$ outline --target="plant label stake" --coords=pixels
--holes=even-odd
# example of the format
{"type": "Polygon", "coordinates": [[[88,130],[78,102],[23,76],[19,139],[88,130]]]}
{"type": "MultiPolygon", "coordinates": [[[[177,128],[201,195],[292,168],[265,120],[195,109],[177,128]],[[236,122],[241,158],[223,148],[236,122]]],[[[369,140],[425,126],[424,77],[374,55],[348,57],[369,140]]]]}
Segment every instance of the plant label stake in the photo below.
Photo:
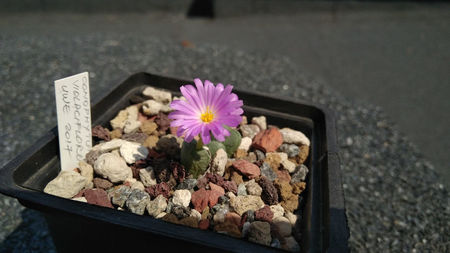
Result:
{"type": "Polygon", "coordinates": [[[89,80],[88,71],[75,75],[54,81],[55,89],[55,93],[57,112],[57,116],[59,143],[61,170],[71,170],[78,167],[78,162],[84,159],[85,155],[92,147],[91,115],[90,102],[90,97],[89,80]]]}

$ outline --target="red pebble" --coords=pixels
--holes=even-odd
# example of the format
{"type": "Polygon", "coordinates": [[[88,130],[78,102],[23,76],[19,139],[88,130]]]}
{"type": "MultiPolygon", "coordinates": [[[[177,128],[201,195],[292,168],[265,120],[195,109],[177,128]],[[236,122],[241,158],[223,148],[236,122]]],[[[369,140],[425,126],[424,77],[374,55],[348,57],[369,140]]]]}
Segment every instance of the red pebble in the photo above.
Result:
{"type": "Polygon", "coordinates": [[[198,225],[198,229],[199,228],[203,230],[207,230],[209,227],[209,221],[208,219],[204,219],[200,221],[198,225]]]}
{"type": "Polygon", "coordinates": [[[271,223],[274,215],[269,206],[267,205],[264,206],[264,207],[256,211],[255,212],[255,220],[263,221],[271,223]]]}
{"type": "Polygon", "coordinates": [[[268,129],[260,132],[254,137],[252,146],[263,151],[264,152],[275,152],[278,148],[283,142],[283,138],[281,134],[277,128],[270,128],[268,129]]]}
{"type": "Polygon", "coordinates": [[[197,211],[202,212],[208,204],[209,200],[209,191],[208,191],[203,188],[202,188],[199,190],[194,192],[191,197],[191,201],[194,207],[197,211]]]}
{"type": "Polygon", "coordinates": [[[245,160],[237,160],[232,163],[234,168],[235,168],[239,171],[244,175],[251,179],[259,177],[260,173],[261,173],[260,168],[256,165],[252,163],[245,160]]]}
{"type": "Polygon", "coordinates": [[[113,207],[108,196],[107,192],[102,189],[87,189],[84,193],[84,195],[88,203],[100,206],[111,208],[113,208],[113,207]]]}

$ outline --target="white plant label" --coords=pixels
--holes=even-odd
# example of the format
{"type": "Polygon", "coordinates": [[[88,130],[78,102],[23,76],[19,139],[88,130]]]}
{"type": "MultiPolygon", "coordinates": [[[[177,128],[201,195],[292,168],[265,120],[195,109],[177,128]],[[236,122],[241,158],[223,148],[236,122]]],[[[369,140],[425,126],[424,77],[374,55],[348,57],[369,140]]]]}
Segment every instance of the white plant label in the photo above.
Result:
{"type": "Polygon", "coordinates": [[[90,98],[89,79],[88,72],[78,74],[55,81],[55,92],[57,112],[57,116],[61,170],[72,170],[78,167],[79,161],[84,159],[86,154],[92,147],[91,115],[90,104],[90,98]]]}

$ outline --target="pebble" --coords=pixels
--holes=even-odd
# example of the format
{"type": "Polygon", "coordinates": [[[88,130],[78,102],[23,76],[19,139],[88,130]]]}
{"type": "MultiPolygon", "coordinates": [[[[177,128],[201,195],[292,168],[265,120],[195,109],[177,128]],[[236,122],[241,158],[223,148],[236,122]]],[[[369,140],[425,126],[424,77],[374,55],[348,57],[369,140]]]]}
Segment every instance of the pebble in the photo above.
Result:
{"type": "Polygon", "coordinates": [[[290,224],[294,227],[296,223],[299,218],[298,215],[294,214],[293,213],[288,211],[289,212],[286,212],[284,216],[289,220],[290,224]]]}
{"type": "Polygon", "coordinates": [[[293,144],[287,144],[285,143],[281,145],[279,149],[283,152],[287,154],[289,158],[291,158],[295,157],[300,153],[300,149],[297,145],[293,144]]]}
{"type": "Polygon", "coordinates": [[[150,149],[155,148],[159,140],[159,137],[155,135],[150,135],[150,137],[149,135],[145,141],[144,140],[143,146],[144,146],[150,149]]]}
{"type": "Polygon", "coordinates": [[[238,196],[234,198],[230,199],[230,205],[238,214],[242,216],[242,214],[249,210],[253,210],[254,211],[264,207],[264,203],[261,198],[262,197],[250,195],[245,195],[247,196],[238,196]]]}
{"type": "Polygon", "coordinates": [[[248,232],[251,225],[251,223],[249,222],[245,222],[242,227],[242,231],[241,232],[243,237],[247,237],[248,236],[248,232]]]}
{"type": "Polygon", "coordinates": [[[257,117],[253,117],[251,121],[251,123],[256,125],[262,130],[266,130],[267,128],[266,117],[264,116],[261,116],[257,117]]]}
{"type": "Polygon", "coordinates": [[[79,167],[81,176],[82,176],[86,178],[86,184],[88,184],[90,182],[92,182],[93,178],[94,171],[92,166],[86,162],[82,160],[80,161],[79,162],[79,167]]]}
{"type": "Polygon", "coordinates": [[[142,125],[140,127],[141,131],[146,134],[150,136],[151,135],[157,130],[158,126],[155,122],[149,120],[142,123],[142,125]]]}
{"type": "Polygon", "coordinates": [[[263,151],[267,153],[268,152],[275,152],[283,142],[283,138],[279,130],[278,129],[273,127],[266,130],[260,132],[254,137],[252,146],[263,151]]]}
{"type": "Polygon", "coordinates": [[[153,167],[146,167],[148,168],[140,169],[139,172],[139,177],[141,181],[145,187],[149,187],[157,184],[157,182],[154,171],[153,167]]]}
{"type": "Polygon", "coordinates": [[[281,246],[280,242],[277,238],[273,238],[271,243],[270,246],[276,248],[281,248],[281,246]]]}
{"type": "Polygon", "coordinates": [[[170,192],[171,190],[169,185],[165,182],[162,182],[156,185],[153,185],[149,187],[145,188],[145,191],[152,197],[150,198],[155,198],[159,195],[162,195],[167,198],[170,196],[170,192]]]}
{"type": "Polygon", "coordinates": [[[146,115],[150,116],[158,114],[159,112],[163,112],[166,113],[171,111],[171,108],[167,105],[165,105],[161,103],[154,100],[148,100],[144,102],[142,106],[142,110],[146,115]]]}
{"type": "Polygon", "coordinates": [[[139,160],[145,159],[148,156],[149,152],[147,148],[143,146],[138,143],[130,142],[125,142],[121,145],[120,150],[120,154],[125,160],[128,164],[132,164],[139,160]]]}
{"type": "Polygon", "coordinates": [[[203,219],[198,223],[198,227],[203,230],[207,230],[209,227],[210,223],[208,219],[203,219]]]}
{"type": "Polygon", "coordinates": [[[241,232],[236,224],[226,221],[225,222],[217,224],[214,227],[214,231],[221,233],[227,234],[227,235],[239,238],[241,237],[241,232]]]}
{"type": "Polygon", "coordinates": [[[306,175],[307,177],[308,169],[304,164],[297,166],[294,173],[291,177],[291,184],[298,183],[296,182],[301,182],[305,181],[306,175]]]}
{"type": "Polygon", "coordinates": [[[244,183],[242,183],[238,185],[237,194],[239,196],[246,196],[247,194],[246,188],[244,183]]]}
{"type": "Polygon", "coordinates": [[[111,194],[112,196],[112,203],[118,206],[123,207],[126,201],[132,192],[132,190],[129,186],[125,186],[124,185],[120,186],[116,189],[113,190],[111,194]]]}
{"type": "Polygon", "coordinates": [[[285,215],[285,211],[283,207],[279,204],[275,205],[271,205],[270,208],[274,215],[274,218],[279,217],[283,217],[285,215]]]}
{"type": "Polygon", "coordinates": [[[174,204],[173,205],[171,209],[171,213],[175,215],[178,219],[181,219],[189,217],[191,213],[190,212],[190,208],[174,204]]]}
{"type": "Polygon", "coordinates": [[[279,193],[279,196],[281,200],[281,204],[286,211],[288,211],[292,212],[298,208],[298,195],[297,195],[292,192],[293,190],[292,186],[290,185],[289,181],[282,181],[278,179],[274,180],[274,185],[277,189],[279,193]]]}
{"type": "Polygon", "coordinates": [[[191,209],[191,213],[190,216],[195,218],[197,221],[198,223],[201,219],[201,213],[194,209],[191,209]]]}
{"type": "Polygon", "coordinates": [[[239,151],[239,149],[241,150],[245,150],[243,151],[247,152],[252,144],[252,139],[249,137],[243,137],[241,140],[241,142],[238,148],[239,151]]]}
{"type": "Polygon", "coordinates": [[[244,125],[240,126],[240,130],[242,134],[243,137],[248,137],[252,139],[260,132],[260,128],[256,125],[252,124],[247,124],[249,125],[244,125]]]}
{"type": "Polygon", "coordinates": [[[277,190],[273,184],[272,181],[269,180],[265,177],[263,176],[259,178],[258,183],[261,187],[262,188],[262,192],[261,197],[265,203],[269,205],[273,205],[277,204],[279,199],[277,190]]]}
{"type": "Polygon", "coordinates": [[[286,159],[281,162],[281,164],[285,170],[286,169],[289,173],[293,173],[295,172],[296,164],[286,159]]]}
{"type": "Polygon", "coordinates": [[[96,161],[94,165],[94,169],[97,174],[109,179],[113,183],[123,182],[126,179],[132,177],[132,173],[131,168],[129,168],[123,158],[113,154],[109,153],[105,153],[100,155],[96,161]]]}
{"type": "Polygon", "coordinates": [[[161,90],[153,87],[146,87],[142,93],[144,95],[153,99],[158,102],[165,104],[169,104],[172,100],[172,96],[170,92],[161,90]]]}
{"type": "Polygon", "coordinates": [[[260,170],[258,166],[245,160],[238,160],[233,162],[233,167],[239,171],[244,175],[251,179],[256,178],[260,175],[260,170]]]}
{"type": "Polygon", "coordinates": [[[298,156],[297,157],[298,162],[299,164],[303,164],[305,162],[309,155],[309,151],[310,147],[307,145],[301,145],[300,148],[300,152],[298,156]]]}
{"type": "Polygon", "coordinates": [[[273,170],[278,170],[280,166],[282,160],[280,154],[282,153],[272,152],[268,152],[270,153],[266,153],[266,157],[264,160],[264,162],[268,164],[273,170]]]}
{"type": "Polygon", "coordinates": [[[264,162],[260,168],[261,172],[261,175],[266,177],[268,180],[273,181],[277,178],[277,174],[276,173],[271,167],[268,163],[264,162]]]}
{"type": "Polygon", "coordinates": [[[259,162],[260,161],[265,159],[265,153],[260,150],[256,149],[254,152],[256,156],[256,158],[259,162]]]}
{"type": "Polygon", "coordinates": [[[110,121],[110,124],[113,129],[123,129],[125,125],[125,123],[127,119],[128,114],[127,110],[123,109],[125,110],[121,110],[114,119],[110,121]]]}
{"type": "Polygon", "coordinates": [[[246,182],[245,185],[246,189],[248,194],[257,196],[261,196],[262,190],[262,189],[259,185],[259,184],[255,182],[255,179],[253,179],[251,180],[246,182]]]}
{"type": "Polygon", "coordinates": [[[141,190],[137,189],[132,189],[132,191],[127,200],[126,203],[127,208],[132,212],[136,214],[143,215],[146,208],[146,207],[150,201],[150,197],[149,194],[141,190]]]}
{"type": "Polygon", "coordinates": [[[225,168],[228,158],[227,154],[224,149],[220,148],[222,149],[217,150],[214,158],[212,162],[211,168],[211,172],[218,175],[223,176],[225,171],[225,168]]]}
{"type": "Polygon", "coordinates": [[[191,198],[191,192],[188,190],[175,190],[173,194],[173,198],[172,201],[174,204],[186,207],[189,205],[191,198]]]}
{"type": "Polygon", "coordinates": [[[87,201],[85,197],[78,197],[71,199],[73,200],[81,202],[87,203],[87,201]]]}
{"type": "Polygon", "coordinates": [[[272,240],[271,234],[270,231],[270,224],[267,222],[260,221],[256,221],[252,223],[251,223],[250,227],[248,230],[248,239],[249,241],[269,246],[272,240]]]}
{"type": "Polygon", "coordinates": [[[125,180],[124,184],[128,184],[131,188],[132,189],[137,189],[143,191],[145,191],[145,187],[142,182],[135,180],[137,179],[131,178],[129,178],[125,180]]]}
{"type": "Polygon", "coordinates": [[[126,134],[132,133],[137,131],[140,127],[142,123],[138,120],[138,116],[139,110],[137,106],[131,106],[125,109],[128,112],[127,119],[124,126],[123,131],[126,134]]]}
{"type": "Polygon", "coordinates": [[[289,220],[286,218],[282,216],[277,216],[279,217],[275,217],[272,221],[272,223],[276,228],[278,232],[282,237],[286,237],[291,235],[292,231],[292,226],[289,220]]]}
{"type": "Polygon", "coordinates": [[[113,207],[106,191],[102,189],[87,189],[84,194],[85,199],[86,197],[87,203],[100,206],[111,208],[113,208],[113,207]]]}
{"type": "Polygon", "coordinates": [[[141,144],[141,145],[145,143],[145,142],[148,137],[148,135],[144,133],[136,132],[132,132],[134,133],[130,133],[122,135],[122,139],[127,141],[130,142],[135,142],[141,144]]]}
{"type": "Polygon", "coordinates": [[[85,187],[86,183],[86,178],[82,176],[78,173],[73,171],[61,171],[57,177],[48,183],[44,189],[44,192],[53,195],[64,198],[72,198],[85,187]]]}
{"type": "Polygon", "coordinates": [[[293,144],[310,146],[310,141],[302,132],[288,128],[284,128],[280,130],[280,132],[281,134],[284,142],[287,143],[293,144]]]}
{"type": "Polygon", "coordinates": [[[93,181],[94,186],[97,188],[98,188],[106,190],[112,187],[114,185],[111,182],[105,179],[99,178],[94,178],[93,181]]]}
{"type": "Polygon", "coordinates": [[[196,185],[197,185],[197,179],[190,178],[186,178],[182,183],[178,184],[177,189],[181,190],[179,189],[193,190],[196,185]]]}
{"type": "Polygon", "coordinates": [[[274,215],[269,206],[265,205],[264,207],[255,211],[255,220],[264,221],[271,223],[274,216],[274,215]]]}
{"type": "Polygon", "coordinates": [[[121,139],[113,139],[113,140],[106,142],[102,143],[97,146],[92,149],[94,149],[97,147],[98,147],[101,152],[109,152],[116,149],[119,149],[123,143],[127,142],[121,139]]]}

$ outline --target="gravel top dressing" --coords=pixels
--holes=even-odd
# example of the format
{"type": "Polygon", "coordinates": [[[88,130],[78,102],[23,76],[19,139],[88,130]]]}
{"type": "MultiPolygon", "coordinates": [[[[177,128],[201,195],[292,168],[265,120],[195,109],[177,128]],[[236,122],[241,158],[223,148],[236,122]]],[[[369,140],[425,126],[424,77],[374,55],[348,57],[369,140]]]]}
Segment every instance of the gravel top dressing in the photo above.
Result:
{"type": "MultiPolygon", "coordinates": [[[[100,95],[118,82],[133,73],[143,71],[181,77],[208,77],[212,81],[220,80],[224,83],[232,83],[241,90],[253,90],[296,98],[321,104],[335,110],[340,150],[342,176],[350,234],[349,245],[354,252],[448,252],[450,247],[448,240],[450,233],[450,201],[448,192],[439,181],[433,167],[403,135],[397,131],[393,122],[384,115],[381,109],[370,105],[349,101],[327,87],[305,76],[288,58],[258,53],[247,53],[210,45],[198,45],[186,48],[179,44],[151,37],[143,37],[100,32],[94,35],[67,37],[52,35],[29,35],[18,38],[1,33],[2,50],[0,60],[0,88],[1,126],[0,145],[3,152],[0,162],[2,166],[56,124],[54,99],[52,80],[86,70],[91,74],[92,98],[100,95]]],[[[36,212],[21,207],[16,200],[0,196],[0,252],[55,252],[54,248],[41,216],[36,212]]],[[[181,204],[184,195],[179,193],[181,204]]]]}

